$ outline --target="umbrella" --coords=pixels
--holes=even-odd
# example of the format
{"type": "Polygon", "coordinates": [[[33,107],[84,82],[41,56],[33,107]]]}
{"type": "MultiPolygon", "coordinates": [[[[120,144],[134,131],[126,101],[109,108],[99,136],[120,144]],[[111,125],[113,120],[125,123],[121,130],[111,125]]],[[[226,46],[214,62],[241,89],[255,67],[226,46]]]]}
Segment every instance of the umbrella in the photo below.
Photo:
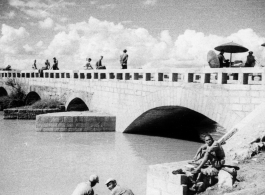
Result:
{"type": "Polygon", "coordinates": [[[265,43],[264,43],[260,46],[264,46],[265,48],[265,43]]]}
{"type": "Polygon", "coordinates": [[[248,50],[248,49],[238,44],[233,42],[228,42],[230,43],[223,44],[214,48],[215,50],[219,51],[224,50],[224,52],[229,53],[230,53],[230,65],[231,67],[232,53],[238,53],[247,52],[248,50]]]}

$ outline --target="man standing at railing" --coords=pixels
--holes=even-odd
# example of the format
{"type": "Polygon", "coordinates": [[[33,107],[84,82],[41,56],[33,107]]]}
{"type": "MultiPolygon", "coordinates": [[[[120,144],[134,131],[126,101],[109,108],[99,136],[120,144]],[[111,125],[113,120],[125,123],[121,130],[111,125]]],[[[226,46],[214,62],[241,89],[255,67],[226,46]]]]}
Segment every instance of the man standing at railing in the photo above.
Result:
{"type": "Polygon", "coordinates": [[[127,69],[127,65],[128,57],[127,50],[125,49],[124,48],[123,53],[120,57],[120,61],[122,68],[123,69],[127,69]]]}
{"type": "Polygon", "coordinates": [[[223,68],[226,62],[224,61],[226,60],[224,56],[224,51],[223,48],[218,56],[219,61],[220,65],[220,68],[223,68]]]}

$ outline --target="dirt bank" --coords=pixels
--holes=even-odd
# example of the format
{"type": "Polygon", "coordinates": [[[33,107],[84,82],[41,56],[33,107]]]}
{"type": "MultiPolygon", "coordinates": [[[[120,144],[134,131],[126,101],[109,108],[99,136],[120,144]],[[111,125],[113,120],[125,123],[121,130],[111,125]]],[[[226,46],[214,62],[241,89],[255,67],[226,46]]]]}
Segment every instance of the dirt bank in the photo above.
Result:
{"type": "Polygon", "coordinates": [[[238,166],[240,167],[240,170],[238,170],[238,174],[237,179],[240,181],[235,182],[234,187],[233,189],[218,189],[217,185],[211,188],[209,188],[204,192],[199,194],[202,195],[224,195],[222,194],[229,195],[264,195],[265,193],[265,152],[263,151],[263,152],[258,154],[250,159],[239,162],[238,166]]]}

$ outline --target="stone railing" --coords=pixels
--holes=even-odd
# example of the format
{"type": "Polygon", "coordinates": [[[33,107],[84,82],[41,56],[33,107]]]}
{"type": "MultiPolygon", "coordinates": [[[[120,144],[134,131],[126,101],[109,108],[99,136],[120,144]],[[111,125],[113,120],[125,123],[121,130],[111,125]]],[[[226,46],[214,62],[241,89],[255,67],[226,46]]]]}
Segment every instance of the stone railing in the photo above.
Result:
{"type": "Polygon", "coordinates": [[[130,69],[122,70],[118,69],[100,70],[44,70],[42,75],[36,70],[10,71],[0,71],[0,78],[31,78],[64,79],[73,79],[96,80],[100,81],[109,80],[119,80],[138,82],[167,82],[172,82],[199,83],[223,84],[256,85],[265,85],[265,68],[219,68],[215,69],[207,68],[174,68],[170,69],[164,68],[165,69],[130,69]]]}

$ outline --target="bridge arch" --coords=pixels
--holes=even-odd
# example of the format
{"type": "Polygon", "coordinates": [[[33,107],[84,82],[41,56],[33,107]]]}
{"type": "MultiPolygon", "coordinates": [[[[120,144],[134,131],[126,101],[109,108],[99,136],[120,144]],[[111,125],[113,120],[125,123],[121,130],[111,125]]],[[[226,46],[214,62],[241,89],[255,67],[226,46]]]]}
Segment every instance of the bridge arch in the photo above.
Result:
{"type": "MultiPolygon", "coordinates": [[[[204,93],[202,88],[196,88],[191,85],[191,87],[184,86],[176,88],[167,88],[150,93],[148,93],[145,97],[140,96],[133,101],[138,102],[137,105],[131,105],[124,109],[120,109],[117,115],[117,131],[124,132],[131,123],[144,113],[150,110],[158,107],[167,106],[178,106],[192,110],[201,114],[216,122],[221,125],[225,129],[222,131],[227,131],[231,128],[237,123],[245,117],[241,116],[229,108],[223,98],[212,98],[211,94],[204,93]]],[[[226,93],[225,91],[222,93],[226,93]]]]}
{"type": "Polygon", "coordinates": [[[24,101],[25,103],[25,105],[31,105],[37,101],[41,99],[40,95],[34,91],[29,92],[26,96],[24,101]]]}
{"type": "Polygon", "coordinates": [[[174,138],[199,141],[202,140],[202,136],[207,133],[211,133],[215,139],[218,139],[224,134],[216,133],[216,128],[220,129],[223,128],[216,123],[216,122],[201,114],[197,112],[184,107],[176,106],[162,106],[149,110],[142,114],[136,119],[125,129],[124,133],[139,134],[158,136],[174,138]]]}
{"type": "Polygon", "coordinates": [[[5,88],[4,87],[0,87],[0,97],[5,96],[9,95],[8,94],[5,88]]]}
{"type": "Polygon", "coordinates": [[[89,109],[85,102],[80,98],[78,97],[73,98],[68,104],[67,102],[67,105],[66,110],[69,111],[88,111],[89,109]]]}

